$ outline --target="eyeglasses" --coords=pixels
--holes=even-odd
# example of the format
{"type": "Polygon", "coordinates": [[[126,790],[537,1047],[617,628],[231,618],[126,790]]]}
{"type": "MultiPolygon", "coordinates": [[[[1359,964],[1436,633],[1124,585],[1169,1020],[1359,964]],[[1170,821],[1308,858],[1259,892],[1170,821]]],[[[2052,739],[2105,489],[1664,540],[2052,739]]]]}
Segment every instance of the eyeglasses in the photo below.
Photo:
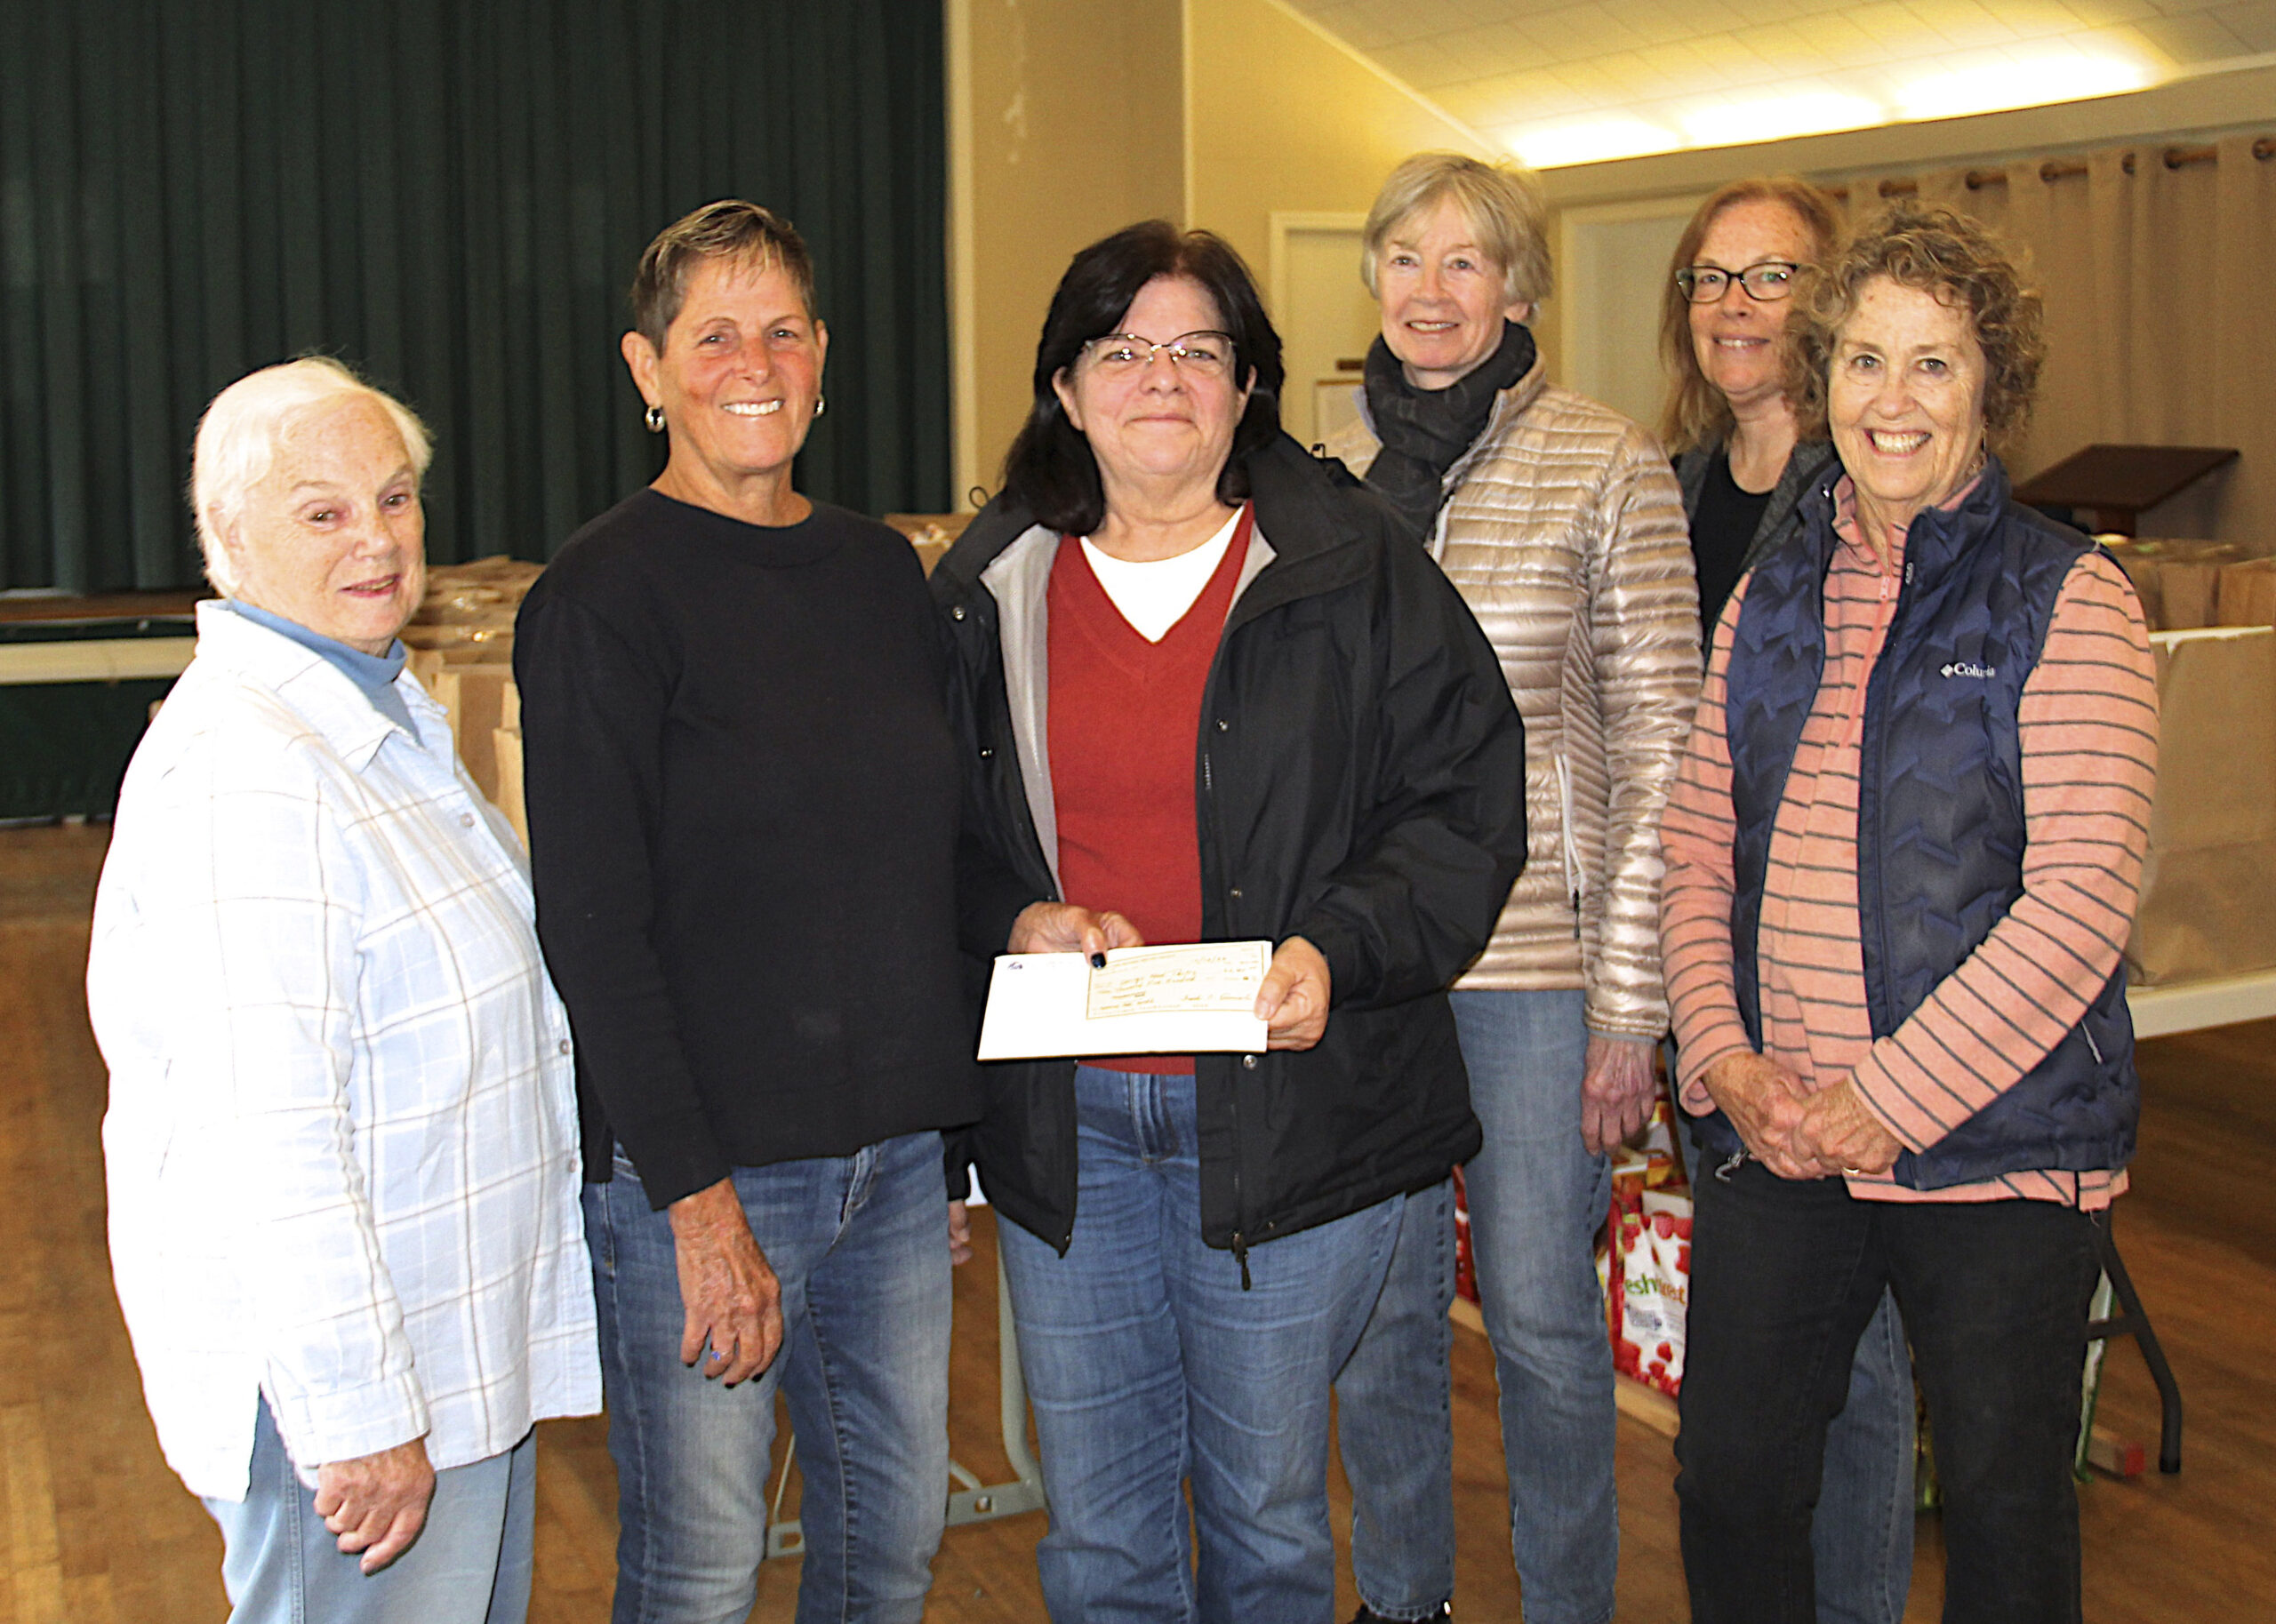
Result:
{"type": "Polygon", "coordinates": [[[1111,375],[1134,375],[1150,367],[1156,354],[1166,352],[1174,368],[1197,377],[1221,377],[1231,367],[1235,343],[1230,334],[1214,331],[1196,331],[1159,344],[1131,333],[1111,333],[1090,340],[1084,348],[1094,367],[1111,375]]]}
{"type": "Polygon", "coordinates": [[[1719,303],[1732,283],[1735,282],[1756,301],[1773,301],[1786,299],[1792,292],[1792,283],[1799,267],[1791,262],[1767,260],[1735,273],[1714,266],[1688,266],[1677,270],[1674,279],[1688,300],[1695,304],[1719,303]]]}

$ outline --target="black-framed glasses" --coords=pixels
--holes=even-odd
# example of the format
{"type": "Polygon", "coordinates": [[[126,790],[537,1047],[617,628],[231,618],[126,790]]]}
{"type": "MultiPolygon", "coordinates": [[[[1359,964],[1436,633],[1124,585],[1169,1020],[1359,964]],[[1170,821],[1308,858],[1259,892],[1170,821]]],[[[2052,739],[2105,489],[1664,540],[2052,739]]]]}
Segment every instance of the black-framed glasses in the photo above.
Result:
{"type": "Polygon", "coordinates": [[[1675,280],[1688,301],[1698,305],[1719,302],[1733,282],[1736,282],[1753,300],[1774,301],[1789,298],[1799,267],[1791,261],[1765,260],[1735,272],[1707,264],[1685,267],[1675,272],[1675,280]]]}
{"type": "Polygon", "coordinates": [[[1130,333],[1111,333],[1090,340],[1085,347],[1094,366],[1112,375],[1135,374],[1150,365],[1155,354],[1166,352],[1176,369],[1201,377],[1220,377],[1231,368],[1235,343],[1230,334],[1214,331],[1196,331],[1159,343],[1130,333]]]}

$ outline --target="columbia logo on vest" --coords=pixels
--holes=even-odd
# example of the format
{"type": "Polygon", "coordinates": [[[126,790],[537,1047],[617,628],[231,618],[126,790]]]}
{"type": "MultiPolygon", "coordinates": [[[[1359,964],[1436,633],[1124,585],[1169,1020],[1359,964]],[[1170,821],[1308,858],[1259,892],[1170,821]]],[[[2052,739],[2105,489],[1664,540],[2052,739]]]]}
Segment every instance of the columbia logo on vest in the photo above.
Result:
{"type": "Polygon", "coordinates": [[[1947,663],[1941,669],[1941,673],[1946,679],[1957,676],[1981,679],[1992,678],[1997,675],[1997,668],[1967,661],[1947,663]]]}

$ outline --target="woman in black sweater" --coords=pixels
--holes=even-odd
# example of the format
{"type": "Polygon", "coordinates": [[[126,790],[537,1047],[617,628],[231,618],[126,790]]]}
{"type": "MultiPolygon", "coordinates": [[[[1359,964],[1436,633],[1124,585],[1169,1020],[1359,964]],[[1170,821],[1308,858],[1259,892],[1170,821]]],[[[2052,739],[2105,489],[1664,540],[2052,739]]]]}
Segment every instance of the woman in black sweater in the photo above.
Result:
{"type": "Polygon", "coordinates": [[[584,1132],[586,1228],[595,1272],[621,1524],[616,1619],[740,1620],[751,1605],[768,1521],[765,1492],[778,1380],[788,1397],[805,1482],[801,1615],[917,1620],[944,1515],[950,1249],[940,1132],[979,1114],[955,932],[960,757],[942,706],[943,666],[917,556],[894,532],[793,491],[790,464],[822,402],[827,332],[812,313],[812,266],[794,230],[755,204],[723,201],[669,227],[643,256],[622,353],[671,454],[661,477],[571,538],[523,607],[516,641],[541,940],[574,1028],[584,1132]]]}

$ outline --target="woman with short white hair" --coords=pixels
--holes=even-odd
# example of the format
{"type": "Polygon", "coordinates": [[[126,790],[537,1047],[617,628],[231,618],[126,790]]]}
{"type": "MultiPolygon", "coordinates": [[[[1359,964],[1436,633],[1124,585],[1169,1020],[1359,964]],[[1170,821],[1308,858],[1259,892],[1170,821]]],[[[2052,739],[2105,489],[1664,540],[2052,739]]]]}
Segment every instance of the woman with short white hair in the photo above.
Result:
{"type": "Polygon", "coordinates": [[[525,1616],[531,1578],[534,1421],[599,1407],[592,1298],[577,1201],[577,1139],[569,1026],[540,957],[525,862],[509,828],[458,765],[445,715],[407,673],[397,633],[422,596],[425,431],[412,412],[333,360],[311,357],[261,370],[222,391],[199,425],[192,483],[196,527],[220,599],[198,604],[198,649],[129,766],[96,904],[88,980],[90,1015],[112,1077],[105,1133],[114,1276],[165,1456],[220,1524],[234,1620],[511,1624],[525,1616]]]}

